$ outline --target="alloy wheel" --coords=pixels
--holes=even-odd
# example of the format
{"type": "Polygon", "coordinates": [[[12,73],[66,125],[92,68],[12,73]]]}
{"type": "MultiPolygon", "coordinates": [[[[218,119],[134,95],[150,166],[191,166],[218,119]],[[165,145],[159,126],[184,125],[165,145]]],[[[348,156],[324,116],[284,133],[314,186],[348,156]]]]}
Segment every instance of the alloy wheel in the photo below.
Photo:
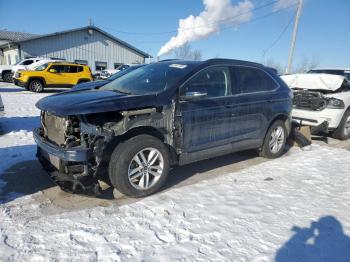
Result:
{"type": "Polygon", "coordinates": [[[137,153],[132,159],[129,165],[128,172],[128,178],[131,185],[135,188],[139,190],[146,190],[150,188],[155,185],[161,176],[163,172],[164,166],[164,160],[162,155],[160,151],[154,148],[145,148],[137,153]]]}
{"type": "Polygon", "coordinates": [[[348,116],[348,118],[346,120],[344,127],[344,135],[347,136],[350,134],[350,116],[348,116]]]}
{"type": "Polygon", "coordinates": [[[31,88],[30,89],[35,92],[39,92],[41,91],[42,87],[41,83],[37,81],[33,81],[31,84],[31,88]]]}
{"type": "Polygon", "coordinates": [[[270,139],[269,144],[270,151],[274,154],[278,153],[281,149],[283,147],[285,135],[284,133],[284,129],[280,126],[278,126],[272,131],[270,139]]]}

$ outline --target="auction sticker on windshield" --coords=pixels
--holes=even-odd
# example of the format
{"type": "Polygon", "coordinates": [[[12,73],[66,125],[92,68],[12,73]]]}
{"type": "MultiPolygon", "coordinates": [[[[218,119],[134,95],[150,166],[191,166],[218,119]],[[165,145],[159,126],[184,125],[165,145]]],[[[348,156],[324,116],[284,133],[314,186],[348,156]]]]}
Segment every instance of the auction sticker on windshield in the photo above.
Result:
{"type": "Polygon", "coordinates": [[[173,64],[169,65],[169,67],[181,69],[183,69],[187,67],[187,65],[177,64],[173,64]]]}

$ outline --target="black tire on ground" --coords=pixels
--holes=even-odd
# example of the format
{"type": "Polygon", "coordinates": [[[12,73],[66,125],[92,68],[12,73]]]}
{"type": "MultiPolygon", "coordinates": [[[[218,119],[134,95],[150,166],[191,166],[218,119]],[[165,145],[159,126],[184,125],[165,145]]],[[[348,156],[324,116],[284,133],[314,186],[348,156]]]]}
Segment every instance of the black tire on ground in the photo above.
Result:
{"type": "Polygon", "coordinates": [[[287,136],[287,131],[284,122],[280,120],[276,120],[269,128],[265,137],[263,145],[260,152],[260,156],[271,159],[280,157],[284,152],[287,136]],[[276,146],[275,148],[269,144],[274,144],[273,141],[276,141],[276,134],[280,134],[278,133],[282,131],[281,136],[277,136],[281,146],[276,146]]]}
{"type": "Polygon", "coordinates": [[[340,140],[346,140],[350,138],[350,109],[348,109],[344,114],[340,123],[338,127],[332,134],[333,137],[340,140]]]}
{"type": "MultiPolygon", "coordinates": [[[[154,193],[159,190],[166,180],[169,170],[170,163],[169,158],[169,151],[163,142],[153,136],[147,135],[138,135],[119,144],[114,150],[111,156],[109,164],[109,177],[112,184],[115,188],[125,195],[132,197],[143,197],[154,193]],[[150,149],[148,148],[156,149],[160,154],[163,160],[163,169],[157,181],[147,189],[140,189],[133,186],[129,179],[129,168],[136,163],[133,159],[140,151],[150,149]]],[[[152,175],[148,175],[150,184],[152,184],[152,175]]],[[[138,181],[139,184],[142,178],[141,177],[138,181]]],[[[140,171],[135,174],[143,173],[140,171]]]]}
{"type": "Polygon", "coordinates": [[[38,79],[33,79],[35,80],[31,80],[28,85],[29,90],[33,92],[39,93],[43,92],[44,88],[44,85],[42,81],[38,79]]]}
{"type": "Polygon", "coordinates": [[[10,72],[4,72],[2,76],[3,80],[6,82],[12,82],[13,81],[12,78],[12,73],[10,72]]]}

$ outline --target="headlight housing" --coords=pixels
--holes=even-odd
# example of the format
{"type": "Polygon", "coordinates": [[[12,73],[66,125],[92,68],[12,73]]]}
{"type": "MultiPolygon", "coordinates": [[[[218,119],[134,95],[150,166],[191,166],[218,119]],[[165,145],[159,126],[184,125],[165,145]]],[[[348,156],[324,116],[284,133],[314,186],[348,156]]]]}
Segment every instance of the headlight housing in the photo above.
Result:
{"type": "Polygon", "coordinates": [[[328,100],[327,98],[327,103],[326,108],[337,109],[343,109],[345,108],[345,104],[344,104],[343,100],[335,98],[329,98],[328,100]]]}

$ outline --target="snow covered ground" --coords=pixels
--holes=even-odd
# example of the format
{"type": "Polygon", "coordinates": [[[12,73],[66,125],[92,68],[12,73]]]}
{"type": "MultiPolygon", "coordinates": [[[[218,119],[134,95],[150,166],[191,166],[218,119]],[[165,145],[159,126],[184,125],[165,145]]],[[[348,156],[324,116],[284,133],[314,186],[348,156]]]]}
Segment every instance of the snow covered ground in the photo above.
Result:
{"type": "Polygon", "coordinates": [[[51,93],[34,94],[11,87],[0,86],[0,92],[6,108],[6,119],[0,119],[0,124],[5,127],[4,134],[0,136],[0,260],[5,261],[279,261],[350,261],[350,154],[348,150],[315,145],[308,152],[293,148],[282,158],[262,163],[236,172],[224,174],[217,178],[205,180],[195,184],[169,190],[124,206],[113,204],[109,206],[75,210],[61,210],[53,214],[45,211],[53,206],[49,199],[38,203],[34,197],[42,192],[21,196],[14,191],[4,195],[1,190],[7,181],[1,179],[4,172],[14,164],[35,158],[35,148],[31,132],[32,128],[38,125],[38,112],[33,104],[40,98],[51,93]]]}

